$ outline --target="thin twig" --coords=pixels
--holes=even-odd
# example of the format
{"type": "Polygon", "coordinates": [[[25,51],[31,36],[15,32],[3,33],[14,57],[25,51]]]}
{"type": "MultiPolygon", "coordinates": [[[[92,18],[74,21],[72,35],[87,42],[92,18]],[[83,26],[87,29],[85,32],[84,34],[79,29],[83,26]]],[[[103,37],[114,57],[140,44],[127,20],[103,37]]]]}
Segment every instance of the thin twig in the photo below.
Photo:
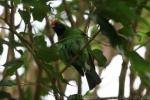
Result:
{"type": "Polygon", "coordinates": [[[20,82],[20,85],[24,86],[27,85],[35,85],[37,83],[31,82],[27,82],[23,83],[25,82],[20,82]]]}
{"type": "Polygon", "coordinates": [[[91,6],[88,18],[85,25],[84,32],[85,33],[87,33],[90,23],[91,19],[91,16],[89,15],[93,14],[94,10],[95,12],[95,7],[93,6],[91,6]]]}
{"type": "Polygon", "coordinates": [[[40,100],[40,91],[41,93],[40,89],[41,91],[41,86],[39,84],[41,80],[42,74],[42,69],[39,67],[42,67],[38,65],[38,70],[36,84],[35,89],[34,100],[40,100]]]}
{"type": "Polygon", "coordinates": [[[24,94],[22,89],[19,76],[17,70],[15,73],[16,77],[16,81],[17,83],[20,96],[20,99],[23,100],[24,99],[24,95],[22,94],[24,94]]]}
{"type": "Polygon", "coordinates": [[[124,93],[125,83],[126,81],[125,80],[127,72],[128,66],[128,61],[127,60],[123,60],[122,66],[119,78],[119,92],[118,97],[124,97],[124,93]]]}
{"type": "Polygon", "coordinates": [[[80,75],[78,74],[77,78],[78,76],[78,94],[80,94],[81,96],[82,90],[82,80],[80,75]]]}
{"type": "Polygon", "coordinates": [[[9,30],[9,28],[5,27],[0,27],[2,29],[9,30]]]}
{"type": "Polygon", "coordinates": [[[4,20],[4,18],[0,16],[0,19],[3,20],[4,20]]]}
{"type": "MultiPolygon", "coordinates": [[[[119,97],[99,97],[95,100],[109,100],[113,99],[124,100],[129,100],[129,98],[119,97]]],[[[87,99],[88,99],[88,98],[87,97],[87,99]]]]}
{"type": "Polygon", "coordinates": [[[72,17],[70,9],[69,9],[67,4],[66,1],[67,0],[63,0],[63,2],[64,8],[67,14],[68,18],[68,19],[70,22],[72,27],[76,26],[75,25],[75,24],[72,17]]]}

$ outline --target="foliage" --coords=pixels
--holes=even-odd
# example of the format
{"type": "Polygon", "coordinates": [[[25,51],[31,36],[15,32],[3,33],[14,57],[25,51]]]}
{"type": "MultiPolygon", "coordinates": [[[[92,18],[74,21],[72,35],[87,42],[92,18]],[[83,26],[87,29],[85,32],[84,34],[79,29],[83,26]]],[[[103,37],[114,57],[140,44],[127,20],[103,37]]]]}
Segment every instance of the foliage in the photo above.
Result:
{"type": "MultiPolygon", "coordinates": [[[[54,36],[54,32],[50,23],[54,16],[58,20],[64,23],[69,27],[75,27],[82,30],[88,38],[87,43],[85,44],[85,48],[89,47],[88,45],[90,45],[92,49],[92,54],[96,62],[94,66],[99,66],[98,69],[104,69],[109,63],[113,58],[109,55],[104,55],[104,48],[108,46],[110,50],[115,50],[115,53],[111,51],[112,55],[120,54],[124,58],[122,66],[126,61],[126,69],[127,71],[129,61],[131,63],[130,70],[135,76],[139,76],[141,80],[141,84],[144,88],[141,90],[137,90],[141,93],[137,94],[143,97],[142,92],[146,87],[147,92],[144,96],[148,95],[150,88],[150,58],[149,54],[150,50],[150,39],[149,35],[150,31],[149,27],[150,25],[150,19],[148,18],[150,15],[150,4],[149,0],[59,0],[62,1],[59,6],[53,7],[52,4],[58,2],[54,0],[0,0],[0,5],[3,9],[0,17],[0,55],[6,52],[4,47],[7,45],[8,49],[7,56],[7,60],[5,64],[3,64],[4,69],[1,81],[0,82],[0,98],[6,98],[26,100],[40,100],[41,97],[49,94],[50,93],[54,94],[55,99],[63,99],[65,97],[65,91],[66,85],[71,85],[67,82],[73,79],[78,83],[78,89],[81,90],[80,84],[81,85],[80,78],[75,71],[72,73],[67,70],[69,65],[65,65],[63,61],[60,60],[60,56],[58,51],[60,44],[64,41],[57,41],[54,36]],[[139,55],[133,47],[137,45],[146,48],[146,54],[144,58],[139,55]],[[33,22],[38,22],[42,23],[43,28],[41,29],[35,28],[33,22]],[[22,74],[19,74],[19,69],[23,69],[22,74]],[[9,90],[16,90],[16,88],[18,92],[14,93],[9,90]],[[15,75],[15,80],[10,78],[15,75]],[[16,21],[20,22],[16,26],[16,21]],[[18,53],[19,57],[15,57],[18,53]],[[18,21],[19,17],[22,20],[18,21]],[[75,75],[75,78],[70,77],[75,75]],[[48,43],[50,44],[48,47],[48,43]]],[[[81,91],[78,91],[77,94],[68,96],[68,100],[79,99],[83,100],[85,95],[81,95],[81,91]]],[[[124,86],[120,87],[119,92],[120,96],[124,97],[124,94],[121,94],[120,90],[124,92],[124,86]]],[[[93,98],[100,98],[92,92],[91,92],[89,96],[96,96],[93,98]]],[[[80,38],[73,35],[70,35],[69,39],[80,38]]],[[[135,77],[132,78],[134,79],[130,78],[131,86],[133,85],[135,77]]],[[[84,48],[82,48],[80,53],[84,53],[84,48]]],[[[74,30],[70,30],[70,34],[75,32],[74,30]]],[[[122,82],[126,80],[120,80],[120,84],[122,82]]],[[[123,76],[121,71],[120,77],[123,76]]],[[[131,98],[133,96],[130,92],[131,98]]],[[[84,56],[83,59],[87,59],[84,56]]],[[[126,72],[124,76],[126,76],[126,72]]]]}

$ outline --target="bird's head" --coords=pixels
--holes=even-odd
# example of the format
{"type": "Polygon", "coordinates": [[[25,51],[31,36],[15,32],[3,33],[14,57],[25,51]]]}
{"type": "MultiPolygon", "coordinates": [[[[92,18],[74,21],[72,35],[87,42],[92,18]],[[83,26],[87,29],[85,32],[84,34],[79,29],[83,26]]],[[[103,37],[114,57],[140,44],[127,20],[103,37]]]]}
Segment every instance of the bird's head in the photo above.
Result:
{"type": "Polygon", "coordinates": [[[59,20],[52,20],[51,23],[52,27],[58,36],[61,36],[64,32],[66,28],[66,26],[58,21],[59,20]]]}

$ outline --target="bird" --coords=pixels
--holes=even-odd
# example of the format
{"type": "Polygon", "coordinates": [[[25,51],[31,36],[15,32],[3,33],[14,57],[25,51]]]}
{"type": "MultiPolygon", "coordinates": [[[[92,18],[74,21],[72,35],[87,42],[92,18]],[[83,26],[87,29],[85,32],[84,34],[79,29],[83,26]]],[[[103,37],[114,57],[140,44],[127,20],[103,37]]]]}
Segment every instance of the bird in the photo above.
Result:
{"type": "Polygon", "coordinates": [[[96,72],[95,70],[94,59],[91,52],[92,52],[90,46],[84,49],[82,53],[80,53],[80,51],[86,43],[87,39],[86,35],[81,30],[76,27],[69,27],[66,25],[57,20],[53,20],[51,23],[52,26],[54,30],[58,37],[59,45],[59,52],[60,58],[64,63],[68,65],[72,65],[79,73],[82,77],[83,76],[85,75],[88,83],[89,89],[91,90],[96,87],[100,82],[101,84],[101,80],[99,76],[96,72]],[[76,60],[70,64],[70,60],[78,54],[79,52],[80,54],[76,60]]]}

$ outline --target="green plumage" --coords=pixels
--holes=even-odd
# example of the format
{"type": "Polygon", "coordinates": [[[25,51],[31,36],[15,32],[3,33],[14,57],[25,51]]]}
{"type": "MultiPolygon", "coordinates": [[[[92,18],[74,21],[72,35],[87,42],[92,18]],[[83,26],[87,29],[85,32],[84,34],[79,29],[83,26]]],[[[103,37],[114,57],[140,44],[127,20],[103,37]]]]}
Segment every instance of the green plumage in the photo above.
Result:
{"type": "Polygon", "coordinates": [[[81,50],[86,43],[87,43],[87,39],[85,34],[80,30],[77,28],[70,28],[60,23],[54,27],[55,32],[57,33],[60,44],[59,42],[59,52],[61,60],[66,64],[69,65],[73,65],[78,72],[83,76],[86,75],[87,80],[89,85],[89,88],[92,89],[98,84],[102,81],[100,79],[99,77],[95,71],[95,66],[93,62],[94,60],[91,54],[91,50],[89,45],[87,48],[85,48],[81,53],[81,50]],[[79,54],[78,58],[72,63],[70,64],[71,60],[78,54],[79,54]]]}
{"type": "MultiPolygon", "coordinates": [[[[68,28],[65,32],[65,34],[63,36],[62,41],[59,45],[60,52],[59,52],[61,56],[61,59],[67,64],[69,64],[69,60],[70,62],[72,58],[78,54],[85,44],[85,38],[81,31],[80,30],[73,28],[75,29],[70,29],[68,28]]],[[[89,58],[88,55],[88,53],[87,49],[85,49],[73,64],[80,73],[82,75],[84,75],[84,73],[86,70],[85,64],[86,64],[89,58]],[[83,67],[80,67],[81,66],[83,67]]]]}

